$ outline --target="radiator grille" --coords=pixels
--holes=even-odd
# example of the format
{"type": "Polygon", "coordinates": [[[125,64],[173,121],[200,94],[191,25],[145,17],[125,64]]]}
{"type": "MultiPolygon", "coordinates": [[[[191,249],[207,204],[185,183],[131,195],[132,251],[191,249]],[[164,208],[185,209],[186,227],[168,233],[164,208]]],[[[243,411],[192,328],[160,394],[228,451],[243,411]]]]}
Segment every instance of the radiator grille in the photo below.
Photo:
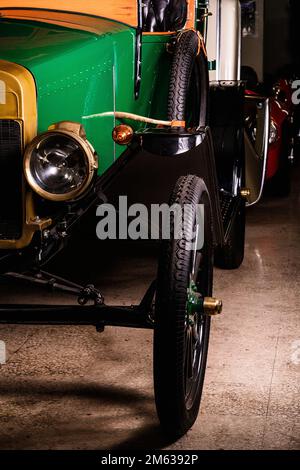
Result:
{"type": "Polygon", "coordinates": [[[0,120],[0,240],[19,239],[22,233],[23,212],[22,207],[22,135],[21,126],[18,121],[10,120],[0,120]]]}

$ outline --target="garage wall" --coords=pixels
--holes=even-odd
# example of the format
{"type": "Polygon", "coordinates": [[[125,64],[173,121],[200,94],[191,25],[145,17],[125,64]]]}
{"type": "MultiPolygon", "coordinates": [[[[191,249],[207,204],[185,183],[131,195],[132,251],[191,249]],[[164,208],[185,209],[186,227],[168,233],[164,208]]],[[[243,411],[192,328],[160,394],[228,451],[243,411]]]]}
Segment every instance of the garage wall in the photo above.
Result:
{"type": "Polygon", "coordinates": [[[264,70],[265,78],[272,76],[276,76],[280,70],[287,65],[292,63],[293,59],[291,37],[290,0],[265,0],[265,27],[264,50],[264,70]]]}
{"type": "Polygon", "coordinates": [[[256,0],[256,7],[257,11],[256,16],[256,37],[244,37],[242,40],[242,65],[246,65],[252,67],[257,73],[259,80],[263,82],[264,72],[264,0],[256,0]]]}

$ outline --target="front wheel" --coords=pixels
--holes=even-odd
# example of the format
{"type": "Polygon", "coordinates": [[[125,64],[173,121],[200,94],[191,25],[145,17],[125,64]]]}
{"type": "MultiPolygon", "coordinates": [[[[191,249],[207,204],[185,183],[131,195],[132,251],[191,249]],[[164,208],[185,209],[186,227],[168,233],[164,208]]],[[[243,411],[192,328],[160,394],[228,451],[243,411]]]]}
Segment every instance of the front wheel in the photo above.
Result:
{"type": "Polygon", "coordinates": [[[209,195],[203,180],[195,176],[187,176],[179,179],[170,200],[170,205],[176,204],[183,208],[189,205],[188,217],[185,217],[185,230],[182,239],[174,239],[174,219],[171,223],[171,240],[163,241],[159,261],[155,313],[154,346],[154,381],[155,397],[157,412],[162,426],[167,433],[173,437],[177,438],[183,435],[194,423],[198,414],[206,366],[209,339],[210,323],[210,317],[193,309],[195,299],[202,300],[212,292],[213,264],[212,222],[209,195]],[[202,247],[196,242],[195,237],[198,241],[202,227],[204,218],[204,243],[202,247]],[[197,216],[197,209],[201,203],[204,208],[204,216],[201,222],[197,216]],[[188,240],[193,239],[192,247],[188,240]]]}

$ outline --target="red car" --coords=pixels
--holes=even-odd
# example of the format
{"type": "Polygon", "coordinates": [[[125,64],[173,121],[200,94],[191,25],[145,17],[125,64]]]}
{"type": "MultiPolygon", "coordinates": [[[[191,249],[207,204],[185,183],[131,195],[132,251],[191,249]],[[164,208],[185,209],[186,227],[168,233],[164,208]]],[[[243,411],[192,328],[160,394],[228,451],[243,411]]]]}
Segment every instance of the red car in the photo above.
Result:
{"type": "Polygon", "coordinates": [[[285,79],[280,79],[273,88],[274,94],[270,99],[270,114],[271,118],[270,129],[270,142],[266,172],[266,180],[272,191],[278,195],[285,196],[289,194],[290,190],[290,162],[293,157],[292,125],[294,108],[292,101],[292,90],[289,81],[285,79]]]}
{"type": "MultiPolygon", "coordinates": [[[[278,196],[287,196],[290,191],[290,162],[293,156],[292,122],[294,109],[292,101],[292,90],[290,82],[285,79],[281,79],[274,85],[272,94],[269,98],[270,116],[270,131],[268,157],[266,166],[265,183],[266,188],[272,194],[278,196]]],[[[260,93],[257,76],[254,70],[249,67],[242,67],[242,76],[246,83],[246,88],[245,95],[248,100],[246,100],[246,129],[254,141],[256,137],[256,107],[252,106],[250,102],[258,102],[264,93],[260,93]]]]}

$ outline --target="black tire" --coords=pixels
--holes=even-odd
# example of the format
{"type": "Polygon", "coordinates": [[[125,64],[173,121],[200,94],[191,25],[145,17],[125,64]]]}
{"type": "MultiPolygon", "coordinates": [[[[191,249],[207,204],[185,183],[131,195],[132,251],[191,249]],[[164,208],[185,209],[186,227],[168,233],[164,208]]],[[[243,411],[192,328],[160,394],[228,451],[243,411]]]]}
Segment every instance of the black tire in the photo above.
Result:
{"type": "Polygon", "coordinates": [[[205,214],[204,246],[201,250],[196,252],[188,249],[186,237],[179,240],[174,239],[174,227],[171,223],[171,239],[162,242],[158,271],[155,313],[154,346],[154,385],[156,406],[161,425],[165,431],[170,437],[177,438],[183,435],[194,423],[198,415],[206,366],[209,339],[210,323],[210,317],[198,313],[194,318],[194,327],[191,326],[191,320],[187,313],[188,288],[192,279],[203,297],[212,296],[213,262],[212,223],[210,202],[208,192],[203,180],[195,176],[187,176],[179,179],[176,185],[170,201],[170,205],[176,203],[181,205],[192,204],[193,209],[189,216],[188,231],[194,230],[196,222],[196,204],[204,204],[205,214]],[[195,269],[195,275],[192,272],[193,265],[200,267],[195,269]],[[192,354],[186,355],[187,349],[192,354]],[[190,376],[186,377],[189,370],[190,376]]]}
{"type": "Polygon", "coordinates": [[[168,120],[185,121],[188,128],[195,128],[207,126],[208,95],[209,83],[208,74],[207,59],[202,49],[198,55],[199,43],[199,36],[194,30],[188,30],[179,34],[175,49],[171,68],[168,101],[168,120]]]}
{"type": "Polygon", "coordinates": [[[241,200],[239,209],[232,224],[232,226],[225,245],[216,248],[215,253],[215,265],[219,268],[229,270],[238,269],[242,264],[244,259],[245,243],[245,234],[246,214],[245,201],[241,200]]]}

